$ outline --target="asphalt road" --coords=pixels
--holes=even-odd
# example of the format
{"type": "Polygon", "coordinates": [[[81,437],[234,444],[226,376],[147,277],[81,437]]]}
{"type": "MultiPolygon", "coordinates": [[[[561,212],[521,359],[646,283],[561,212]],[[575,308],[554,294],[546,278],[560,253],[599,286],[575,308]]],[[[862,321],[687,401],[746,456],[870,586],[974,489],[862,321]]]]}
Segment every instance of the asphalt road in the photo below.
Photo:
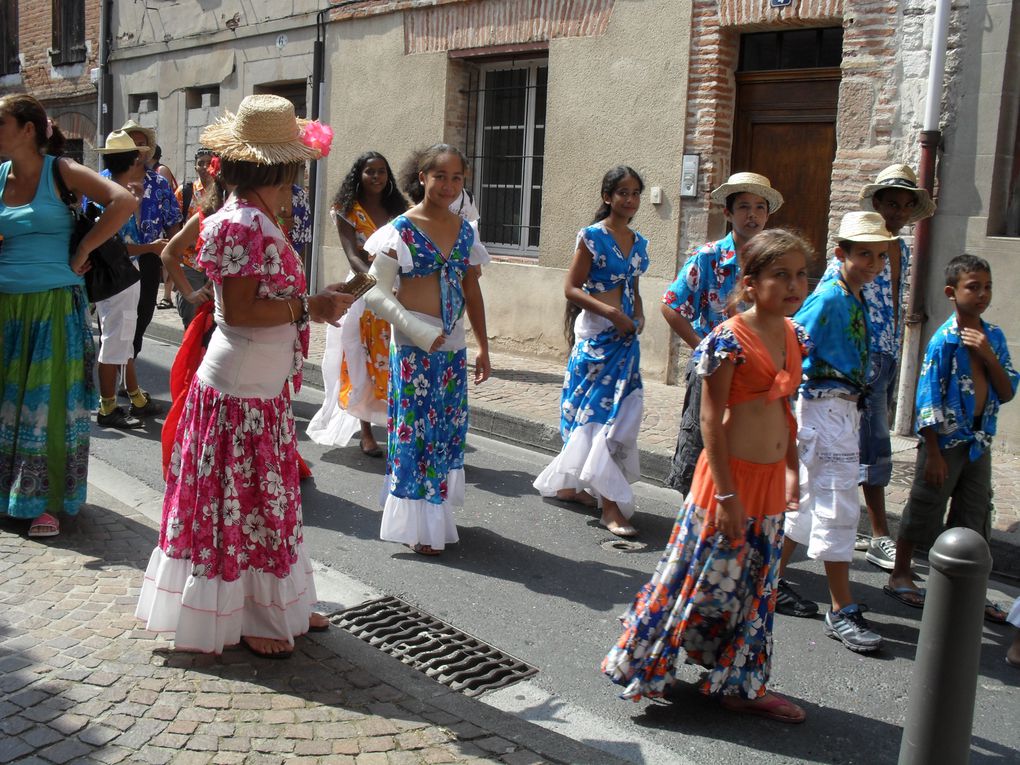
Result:
{"type": "MultiPolygon", "coordinates": [[[[299,447],[315,476],[302,485],[307,545],[314,560],[381,593],[397,595],[466,632],[540,668],[533,679],[486,696],[486,701],[635,762],[812,763],[896,763],[921,613],[895,602],[880,591],[886,575],[859,557],[852,572],[856,594],[872,608],[869,617],[885,639],[885,648],[874,656],[858,656],[822,634],[821,621],[777,617],[771,688],[797,699],[809,712],[803,726],[785,726],[751,718],[736,718],[686,688],[670,702],[626,702],[617,698],[614,685],[598,673],[598,664],[619,633],[616,619],[653,571],[671,528],[676,508],[676,493],[641,483],[636,488],[639,509],[635,519],[646,547],[628,552],[612,547],[616,539],[598,527],[594,515],[541,499],[530,484],[550,456],[475,436],[468,441],[466,506],[457,518],[461,541],[438,558],[427,558],[378,539],[382,460],[363,456],[356,446],[326,449],[303,438],[304,426],[320,402],[321,392],[308,388],[294,400],[302,438],[299,447]]],[[[984,631],[971,763],[1020,763],[1020,673],[1003,661],[1010,628],[986,624],[984,631]]],[[[93,456],[160,491],[159,420],[134,434],[94,429],[93,456]]],[[[167,372],[176,348],[148,339],[137,367],[143,384],[157,400],[167,401],[167,372]]],[[[805,595],[823,603],[827,593],[820,565],[801,559],[790,574],[805,595]]],[[[1014,586],[994,580],[990,586],[1004,603],[1019,592],[1014,586]]]]}

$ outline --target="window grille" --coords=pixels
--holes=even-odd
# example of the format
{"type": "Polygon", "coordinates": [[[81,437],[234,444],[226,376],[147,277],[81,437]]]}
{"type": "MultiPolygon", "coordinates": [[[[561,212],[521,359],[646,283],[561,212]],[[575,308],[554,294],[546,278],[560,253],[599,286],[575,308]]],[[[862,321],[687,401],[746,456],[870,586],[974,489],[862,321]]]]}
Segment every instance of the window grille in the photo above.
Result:
{"type": "Polygon", "coordinates": [[[548,63],[541,60],[511,64],[497,64],[483,68],[467,93],[468,99],[467,116],[468,154],[473,169],[472,185],[480,215],[481,239],[494,254],[536,256],[540,241],[548,63]]]}

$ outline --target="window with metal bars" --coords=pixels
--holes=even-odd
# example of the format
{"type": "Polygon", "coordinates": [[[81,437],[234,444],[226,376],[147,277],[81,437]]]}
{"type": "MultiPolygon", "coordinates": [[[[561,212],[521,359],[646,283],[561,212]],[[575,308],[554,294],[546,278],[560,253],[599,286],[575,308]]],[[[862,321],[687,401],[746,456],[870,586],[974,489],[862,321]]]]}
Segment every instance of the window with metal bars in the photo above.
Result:
{"type": "Polygon", "coordinates": [[[85,0],[52,0],[52,44],[50,54],[53,65],[58,66],[84,62],[86,58],[85,23],[85,0]]]}
{"type": "Polygon", "coordinates": [[[18,22],[18,3],[14,0],[0,0],[0,77],[20,73],[18,22]]]}
{"type": "Polygon", "coordinates": [[[494,64],[482,66],[476,85],[468,93],[468,153],[473,168],[472,183],[480,216],[480,237],[492,253],[536,257],[540,241],[548,63],[544,61],[526,61],[512,64],[494,64]]]}

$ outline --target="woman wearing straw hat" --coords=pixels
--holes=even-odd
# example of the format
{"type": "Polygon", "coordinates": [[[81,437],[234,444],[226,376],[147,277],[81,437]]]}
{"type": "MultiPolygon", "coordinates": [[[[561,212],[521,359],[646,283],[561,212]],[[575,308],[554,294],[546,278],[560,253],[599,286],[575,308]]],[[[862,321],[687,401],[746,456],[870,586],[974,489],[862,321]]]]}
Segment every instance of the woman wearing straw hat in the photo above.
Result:
{"type": "Polygon", "coordinates": [[[216,328],[201,365],[192,382],[176,434],[167,480],[159,545],[151,556],[136,611],[151,631],[175,631],[177,649],[216,653],[238,641],[260,657],[289,657],[296,636],[329,626],[325,618],[311,610],[316,597],[310,562],[303,548],[301,502],[295,445],[296,435],[287,384],[292,377],[295,389],[300,390],[302,359],[307,354],[309,321],[336,322],[354,299],[330,288],[308,296],[302,262],[277,224],[273,202],[293,181],[302,163],[328,151],[329,139],[323,126],[296,119],[291,102],[277,96],[259,95],[244,98],[236,115],[229,114],[203,132],[201,142],[220,155],[222,180],[237,187],[224,208],[204,221],[197,262],[214,283],[216,328]]]}

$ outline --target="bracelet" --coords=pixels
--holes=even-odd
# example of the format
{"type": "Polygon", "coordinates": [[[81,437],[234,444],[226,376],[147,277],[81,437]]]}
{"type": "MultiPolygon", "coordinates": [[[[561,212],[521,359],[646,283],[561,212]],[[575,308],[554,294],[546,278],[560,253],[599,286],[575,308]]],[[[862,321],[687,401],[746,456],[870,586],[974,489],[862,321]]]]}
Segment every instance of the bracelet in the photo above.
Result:
{"type": "Polygon", "coordinates": [[[727,494],[714,494],[714,499],[718,502],[722,502],[729,499],[735,498],[738,495],[735,493],[729,493],[727,494]]]}
{"type": "Polygon", "coordinates": [[[291,319],[290,323],[292,324],[296,323],[295,320],[293,310],[290,303],[290,299],[287,299],[284,301],[288,309],[289,314],[291,319]]]}
{"type": "Polygon", "coordinates": [[[300,298],[302,306],[302,313],[299,321],[307,322],[310,318],[309,301],[309,296],[306,294],[302,294],[300,298]]]}

